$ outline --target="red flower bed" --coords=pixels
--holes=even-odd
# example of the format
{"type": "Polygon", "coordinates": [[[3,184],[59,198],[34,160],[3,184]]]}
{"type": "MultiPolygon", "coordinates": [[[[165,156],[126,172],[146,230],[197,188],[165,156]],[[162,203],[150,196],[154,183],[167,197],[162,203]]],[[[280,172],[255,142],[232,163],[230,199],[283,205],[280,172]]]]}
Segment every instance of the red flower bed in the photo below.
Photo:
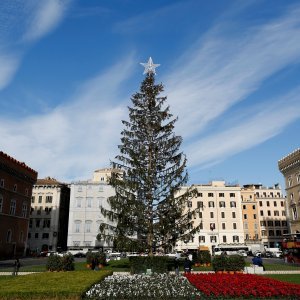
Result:
{"type": "Polygon", "coordinates": [[[262,298],[296,299],[300,299],[300,285],[283,282],[257,275],[249,274],[187,274],[186,277],[196,288],[206,295],[212,297],[226,297],[230,298],[234,297],[253,298],[257,299],[262,298]]]}

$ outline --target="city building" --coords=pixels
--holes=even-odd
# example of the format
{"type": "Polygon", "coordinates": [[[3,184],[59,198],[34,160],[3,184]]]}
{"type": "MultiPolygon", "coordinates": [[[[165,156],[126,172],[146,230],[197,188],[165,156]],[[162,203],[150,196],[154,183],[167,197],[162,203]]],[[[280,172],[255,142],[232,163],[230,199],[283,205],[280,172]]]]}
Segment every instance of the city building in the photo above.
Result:
{"type": "Polygon", "coordinates": [[[285,179],[286,192],[287,196],[287,216],[290,229],[290,233],[300,233],[300,150],[299,148],[285,157],[278,161],[278,166],[280,171],[283,175],[285,179]]]}
{"type": "Polygon", "coordinates": [[[108,184],[109,177],[115,170],[105,168],[107,169],[101,169],[94,172],[92,180],[74,182],[70,184],[71,191],[69,216],[68,235],[68,249],[77,248],[83,248],[88,249],[99,248],[103,249],[112,247],[112,245],[105,242],[96,240],[99,233],[99,229],[100,223],[104,222],[113,225],[114,223],[112,222],[101,213],[101,206],[108,209],[110,207],[107,201],[109,197],[115,194],[114,188],[108,184]]]}
{"type": "Polygon", "coordinates": [[[25,253],[28,232],[30,199],[32,195],[32,188],[37,178],[37,172],[31,168],[27,166],[24,162],[20,162],[12,157],[0,151],[0,259],[18,257],[23,256],[25,253]]]}
{"type": "Polygon", "coordinates": [[[48,177],[44,179],[38,179],[36,183],[33,187],[33,191],[31,201],[30,220],[29,224],[28,243],[28,248],[31,253],[36,253],[38,254],[43,251],[54,250],[52,251],[62,250],[66,250],[67,246],[68,223],[70,196],[70,189],[67,184],[60,182],[53,178],[48,177]]]}
{"type": "MultiPolygon", "coordinates": [[[[175,248],[175,250],[182,250],[182,251],[199,249],[201,246],[207,248],[212,252],[217,245],[244,245],[244,232],[242,219],[241,198],[241,187],[238,185],[229,185],[225,184],[225,181],[213,181],[209,184],[197,185],[192,186],[197,189],[197,196],[194,197],[187,202],[186,211],[193,210],[198,208],[198,213],[194,217],[194,228],[200,224],[200,231],[192,238],[188,241],[177,241],[175,248]]],[[[189,187],[184,187],[181,189],[186,189],[189,187]]]]}
{"type": "Polygon", "coordinates": [[[277,184],[272,187],[265,187],[261,184],[254,184],[250,185],[244,185],[241,192],[242,198],[243,219],[245,235],[245,242],[250,245],[254,243],[261,243],[266,247],[271,248],[276,247],[280,247],[283,239],[283,234],[288,233],[288,230],[286,214],[286,199],[282,193],[281,187],[277,184]]]}

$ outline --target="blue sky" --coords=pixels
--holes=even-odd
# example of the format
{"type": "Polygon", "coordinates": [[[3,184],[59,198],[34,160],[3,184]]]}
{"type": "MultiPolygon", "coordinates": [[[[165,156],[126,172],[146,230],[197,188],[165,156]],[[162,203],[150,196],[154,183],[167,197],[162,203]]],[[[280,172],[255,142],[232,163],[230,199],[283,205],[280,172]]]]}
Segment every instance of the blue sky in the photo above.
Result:
{"type": "Polygon", "coordinates": [[[216,179],[238,184],[259,183],[269,186],[279,182],[284,188],[283,179],[277,167],[278,160],[299,147],[300,111],[300,1],[244,1],[154,0],[150,1],[116,0],[83,1],[45,0],[41,1],[1,0],[0,5],[0,149],[38,171],[40,178],[50,176],[66,182],[90,178],[95,169],[107,167],[116,154],[122,128],[121,120],[128,118],[127,106],[131,105],[130,96],[138,90],[143,79],[143,67],[138,63],[147,61],[150,56],[161,65],[157,70],[156,80],[163,83],[172,114],[179,117],[175,132],[183,137],[182,151],[187,155],[190,183],[205,183],[216,179]]]}

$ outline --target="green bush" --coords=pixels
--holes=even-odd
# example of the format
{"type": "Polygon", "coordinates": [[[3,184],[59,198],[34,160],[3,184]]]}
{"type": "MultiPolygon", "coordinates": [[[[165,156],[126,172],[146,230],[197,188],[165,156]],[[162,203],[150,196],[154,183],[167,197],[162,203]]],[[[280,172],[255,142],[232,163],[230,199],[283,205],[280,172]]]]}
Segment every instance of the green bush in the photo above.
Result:
{"type": "Polygon", "coordinates": [[[211,255],[209,251],[207,250],[201,250],[203,251],[198,251],[196,261],[197,262],[201,264],[204,264],[211,263],[211,255]]]}
{"type": "Polygon", "coordinates": [[[238,255],[226,256],[221,255],[219,256],[215,256],[212,261],[213,270],[216,272],[219,271],[238,271],[243,270],[245,266],[245,262],[244,257],[238,255]]]}
{"type": "Polygon", "coordinates": [[[50,255],[47,261],[46,265],[46,269],[50,271],[61,271],[62,269],[62,260],[60,256],[56,255],[50,255]]]}
{"type": "Polygon", "coordinates": [[[62,268],[63,271],[74,271],[75,268],[74,263],[74,258],[72,254],[67,254],[62,257],[59,258],[61,258],[62,268]]]}
{"type": "Polygon", "coordinates": [[[165,273],[171,270],[174,264],[172,260],[167,257],[161,256],[155,256],[151,257],[147,256],[139,256],[135,257],[129,257],[131,275],[132,274],[134,274],[145,273],[147,269],[151,269],[153,273],[165,273]]]}
{"type": "Polygon", "coordinates": [[[106,254],[102,252],[89,252],[91,251],[87,252],[86,257],[87,264],[91,264],[93,259],[97,259],[98,260],[98,264],[106,265],[106,254]]]}

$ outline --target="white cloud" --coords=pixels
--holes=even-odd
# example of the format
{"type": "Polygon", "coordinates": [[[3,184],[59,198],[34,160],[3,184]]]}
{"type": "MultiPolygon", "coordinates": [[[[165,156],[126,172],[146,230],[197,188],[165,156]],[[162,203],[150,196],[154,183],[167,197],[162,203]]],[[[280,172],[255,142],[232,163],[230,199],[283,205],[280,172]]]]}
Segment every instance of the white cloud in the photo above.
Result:
{"type": "Polygon", "coordinates": [[[178,131],[187,138],[192,138],[199,134],[208,124],[220,116],[233,105],[243,100],[262,85],[265,79],[287,66],[298,63],[300,59],[300,8],[294,8],[282,17],[258,28],[251,28],[234,38],[228,35],[228,31],[224,32],[223,28],[228,24],[218,24],[199,41],[180,59],[172,75],[165,79],[168,97],[173,111],[179,116],[178,131]]]}
{"type": "MultiPolygon", "coordinates": [[[[11,121],[0,119],[0,133],[3,150],[17,159],[23,161],[39,172],[39,178],[47,176],[54,176],[61,180],[69,180],[77,178],[90,178],[92,171],[98,168],[109,166],[109,159],[113,159],[117,151],[117,145],[120,140],[121,120],[126,118],[127,113],[126,102],[122,102],[116,93],[129,76],[133,65],[132,56],[129,56],[119,64],[114,66],[108,71],[93,78],[81,86],[69,100],[67,104],[58,107],[46,114],[33,116],[28,118],[11,121]]],[[[129,97],[123,100],[129,101],[129,97]]]]}
{"type": "Polygon", "coordinates": [[[70,0],[44,0],[38,2],[38,6],[36,8],[33,12],[31,17],[30,24],[27,29],[23,37],[25,41],[32,41],[40,38],[54,29],[62,20],[67,7],[68,7],[70,0]]]}
{"type": "Polygon", "coordinates": [[[5,54],[0,53],[0,90],[7,86],[13,77],[13,76],[19,65],[19,58],[16,54],[16,56],[5,54]]]}

